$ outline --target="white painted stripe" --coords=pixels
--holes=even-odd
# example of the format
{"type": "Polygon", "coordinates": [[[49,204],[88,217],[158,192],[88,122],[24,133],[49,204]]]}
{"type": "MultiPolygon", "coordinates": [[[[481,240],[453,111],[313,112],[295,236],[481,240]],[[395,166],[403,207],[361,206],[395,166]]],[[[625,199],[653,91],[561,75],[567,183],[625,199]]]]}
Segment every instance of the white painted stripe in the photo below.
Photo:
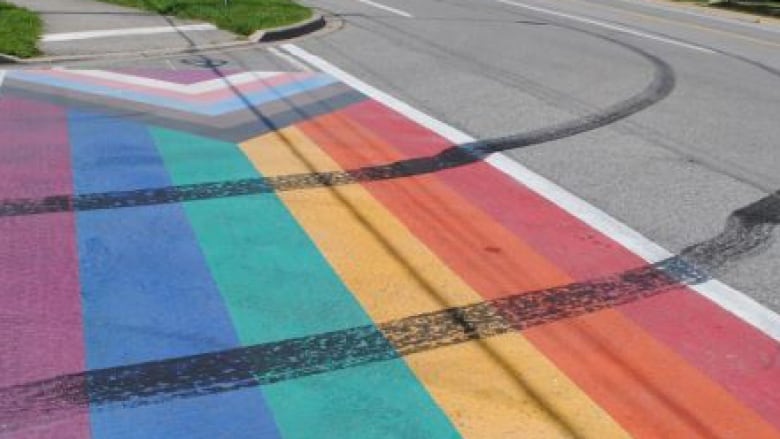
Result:
{"type": "Polygon", "coordinates": [[[175,26],[177,25],[155,27],[127,28],[100,30],[76,32],[46,34],[41,37],[41,41],[46,42],[59,42],[77,40],[134,35],[143,35],[178,32],[183,31],[200,31],[217,30],[216,26],[206,23],[202,24],[198,24],[175,26]]]}
{"type": "Polygon", "coordinates": [[[190,84],[182,84],[144,77],[100,70],[66,70],[70,73],[100,79],[104,79],[127,84],[143,86],[149,88],[175,92],[183,94],[194,95],[225,89],[230,87],[248,83],[258,80],[265,79],[282,74],[279,72],[246,72],[208,80],[190,84]]]}
{"type": "MultiPolygon", "coordinates": [[[[496,168],[544,197],[598,231],[617,242],[649,263],[654,263],[673,256],[670,252],[599,209],[587,203],[554,183],[535,173],[501,153],[493,153],[485,161],[496,168]]],[[[371,86],[321,58],[293,44],[286,44],[281,47],[286,51],[336,78],[456,144],[461,144],[476,141],[473,137],[422,112],[395,98],[371,86]]],[[[775,340],[780,340],[780,316],[742,293],[716,280],[712,280],[690,288],[735,315],[775,340]]]]}
{"type": "Polygon", "coordinates": [[[712,50],[699,46],[672,39],[635,30],[622,26],[608,23],[587,18],[564,13],[544,8],[534,6],[509,0],[495,0],[500,3],[527,9],[576,21],[637,36],[662,42],[701,52],[712,54],[717,53],[712,50]]]}
{"type": "Polygon", "coordinates": [[[5,78],[6,72],[6,70],[0,70],[0,87],[1,89],[5,78]]]}
{"type": "MultiPolygon", "coordinates": [[[[677,5],[668,6],[652,3],[654,2],[643,0],[639,1],[633,0],[617,0],[619,1],[632,4],[642,7],[655,9],[677,14],[682,14],[723,23],[731,25],[735,25],[751,29],[757,31],[764,31],[776,33],[780,33],[780,28],[776,27],[774,23],[766,20],[760,23],[754,23],[746,22],[737,18],[728,18],[725,16],[718,16],[708,13],[698,12],[687,6],[677,5]]],[[[753,19],[760,19],[756,15],[753,19]]]]}
{"type": "MultiPolygon", "coordinates": [[[[650,263],[655,263],[674,256],[672,253],[645,237],[638,232],[584,201],[552,182],[534,173],[505,155],[499,153],[490,155],[486,160],[484,160],[534,191],[540,194],[563,209],[650,263]]],[[[780,316],[744,294],[717,280],[711,280],[701,284],[689,287],[774,339],[780,341],[780,316]]]]}
{"type": "Polygon", "coordinates": [[[309,72],[312,71],[311,67],[294,57],[286,53],[281,51],[274,47],[269,47],[268,51],[299,69],[303,71],[309,72]]]}
{"type": "Polygon", "coordinates": [[[386,11],[391,12],[404,17],[409,18],[413,18],[413,15],[409,13],[389,6],[369,0],[357,0],[360,2],[386,11]]]}

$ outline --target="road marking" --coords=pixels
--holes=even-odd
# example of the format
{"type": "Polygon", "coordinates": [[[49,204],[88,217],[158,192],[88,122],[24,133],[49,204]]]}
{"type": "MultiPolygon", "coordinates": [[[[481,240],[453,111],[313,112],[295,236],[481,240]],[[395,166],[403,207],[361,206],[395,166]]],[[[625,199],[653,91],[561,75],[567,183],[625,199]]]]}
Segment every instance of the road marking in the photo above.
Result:
{"type": "MultiPolygon", "coordinates": [[[[232,86],[237,86],[255,81],[259,79],[266,79],[281,74],[278,72],[246,72],[191,84],[179,84],[155,79],[123,74],[115,72],[96,70],[74,70],[62,69],[79,75],[129,84],[136,85],[162,90],[191,95],[197,95],[228,88],[232,86]]],[[[55,67],[55,71],[62,68],[55,67]]]]}
{"type": "Polygon", "coordinates": [[[5,78],[6,72],[6,70],[0,70],[0,88],[2,88],[3,82],[5,78]]]}
{"type": "Polygon", "coordinates": [[[407,18],[413,18],[413,15],[404,11],[395,8],[379,3],[369,0],[358,0],[359,2],[376,7],[377,8],[385,10],[407,18]]]}
{"type": "MultiPolygon", "coordinates": [[[[780,47],[780,44],[747,36],[734,32],[717,29],[710,27],[693,23],[659,17],[657,16],[628,10],[603,4],[596,4],[588,1],[580,0],[569,0],[581,3],[585,3],[592,7],[595,5],[604,9],[612,10],[622,14],[629,15],[652,21],[672,24],[717,34],[725,35],[734,38],[740,39],[754,43],[774,47],[780,47]]],[[[775,29],[770,30],[775,31],[775,29]]]]}
{"type": "Polygon", "coordinates": [[[285,53],[274,47],[269,47],[268,51],[280,58],[286,61],[295,67],[303,71],[311,72],[312,70],[308,65],[294,57],[285,53]]]}
{"type": "Polygon", "coordinates": [[[589,24],[596,26],[629,34],[670,44],[701,52],[712,54],[716,54],[716,52],[710,49],[676,40],[635,30],[622,26],[564,13],[544,8],[534,6],[509,0],[495,0],[499,3],[514,6],[531,10],[589,24]]]}
{"type": "MultiPolygon", "coordinates": [[[[727,18],[724,16],[718,16],[692,10],[689,10],[689,8],[676,5],[672,6],[664,6],[647,1],[623,0],[617,0],[621,2],[668,12],[673,13],[678,13],[728,24],[740,26],[758,31],[765,31],[775,33],[780,33],[780,28],[773,27],[769,24],[760,25],[762,24],[745,22],[735,18],[727,18]]],[[[612,7],[606,5],[598,4],[601,6],[612,7]]]]}
{"type": "MultiPolygon", "coordinates": [[[[535,173],[502,153],[498,152],[488,156],[484,161],[541,195],[564,210],[650,263],[656,263],[675,255],[594,206],[587,203],[558,185],[535,173]]],[[[456,144],[463,144],[477,141],[473,137],[422,112],[400,100],[375,88],[316,55],[312,54],[293,44],[283,44],[282,49],[324,72],[329,74],[359,91],[456,144]]],[[[687,286],[775,340],[780,340],[780,316],[744,294],[715,279],[697,285],[687,286]]]]}
{"type": "Polygon", "coordinates": [[[41,37],[41,41],[46,42],[58,42],[97,38],[112,37],[134,35],[143,35],[178,32],[183,31],[198,31],[217,30],[217,27],[211,24],[206,23],[199,24],[176,26],[177,25],[168,26],[133,28],[114,29],[76,32],[46,34],[41,37]]]}

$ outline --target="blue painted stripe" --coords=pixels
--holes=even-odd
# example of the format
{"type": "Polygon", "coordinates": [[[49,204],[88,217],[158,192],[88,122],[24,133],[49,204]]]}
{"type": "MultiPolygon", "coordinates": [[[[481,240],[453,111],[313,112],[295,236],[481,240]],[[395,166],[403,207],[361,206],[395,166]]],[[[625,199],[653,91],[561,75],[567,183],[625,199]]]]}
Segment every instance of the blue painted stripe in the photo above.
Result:
{"type": "MultiPolygon", "coordinates": [[[[180,204],[139,208],[77,212],[77,227],[87,360],[88,369],[102,368],[237,347],[239,343],[220,293],[212,278],[191,227],[180,204]]],[[[278,432],[259,388],[249,389],[135,408],[109,407],[91,409],[91,426],[94,438],[209,438],[278,437],[278,432]]],[[[170,186],[171,182],[151,137],[143,125],[96,114],[72,111],[69,117],[76,194],[141,188],[170,186]]]]}
{"type": "Polygon", "coordinates": [[[75,90],[89,94],[106,96],[122,100],[128,100],[201,115],[215,116],[245,108],[250,104],[256,106],[336,83],[334,78],[324,74],[251,93],[242,94],[239,98],[235,96],[215,102],[201,104],[176,100],[168,97],[86,83],[68,79],[52,77],[40,72],[19,71],[9,73],[10,78],[28,82],[75,90]]]}
{"type": "MultiPolygon", "coordinates": [[[[280,199],[273,193],[183,203],[217,282],[226,300],[241,339],[246,344],[259,344],[371,324],[372,321],[280,199]]],[[[458,433],[402,359],[399,359],[266,385],[264,391],[284,438],[384,439],[389,437],[410,438],[456,438],[458,433]]],[[[262,177],[236,145],[171,130],[153,129],[152,133],[176,185],[258,178],[262,177]]],[[[278,355],[293,355],[281,350],[278,355]]]]}

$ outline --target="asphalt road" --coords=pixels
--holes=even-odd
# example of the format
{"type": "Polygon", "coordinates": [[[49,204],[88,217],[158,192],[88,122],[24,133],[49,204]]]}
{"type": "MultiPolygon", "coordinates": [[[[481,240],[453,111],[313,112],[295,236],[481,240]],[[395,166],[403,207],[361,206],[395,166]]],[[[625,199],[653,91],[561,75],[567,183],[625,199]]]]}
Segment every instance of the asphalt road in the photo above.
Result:
{"type": "Polygon", "coordinates": [[[0,435],[41,431],[100,437],[256,435],[306,437],[314,430],[346,437],[452,437],[456,428],[466,436],[502,437],[567,435],[673,437],[711,436],[775,437],[777,424],[777,316],[738,299],[711,274],[777,311],[780,192],[777,146],[780,96],[780,25],[747,22],[639,0],[480,0],[324,0],[316,4],[335,16],[326,30],[278,47],[258,46],[163,57],[139,56],[68,63],[67,67],[98,68],[105,72],[12,71],[3,76],[6,168],[2,214],[6,249],[7,317],[0,397],[0,435]],[[531,168],[677,254],[674,258],[511,161],[531,168]],[[522,192],[506,173],[588,224],[584,228],[543,199],[522,192]],[[683,283],[747,320],[741,322],[676,283],[683,283]],[[316,67],[326,73],[284,74],[316,67]],[[463,131],[436,122],[415,107],[463,131]],[[412,104],[407,106],[365,83],[412,104]],[[52,108],[68,117],[46,116],[52,108]],[[141,69],[124,76],[113,70],[141,69]]]}
{"type": "MultiPolygon", "coordinates": [[[[509,156],[557,183],[675,253],[720,234],[732,213],[780,189],[780,25],[772,23],[755,24],[742,19],[709,15],[662,3],[627,0],[496,1],[436,0],[384,0],[379,5],[350,0],[320,0],[308,2],[343,19],[342,29],[299,41],[299,46],[481,140],[547,130],[568,122],[593,120],[632,104],[653,81],[666,81],[667,93],[649,97],[652,104],[618,121],[609,120],[598,128],[512,150],[509,156]]],[[[780,248],[772,239],[718,268],[717,277],[779,312],[780,248]]],[[[295,68],[260,48],[211,54],[236,68],[295,68]]],[[[126,62],[181,68],[181,58],[126,62]]],[[[71,66],[103,66],[105,62],[89,62],[71,66]]]]}

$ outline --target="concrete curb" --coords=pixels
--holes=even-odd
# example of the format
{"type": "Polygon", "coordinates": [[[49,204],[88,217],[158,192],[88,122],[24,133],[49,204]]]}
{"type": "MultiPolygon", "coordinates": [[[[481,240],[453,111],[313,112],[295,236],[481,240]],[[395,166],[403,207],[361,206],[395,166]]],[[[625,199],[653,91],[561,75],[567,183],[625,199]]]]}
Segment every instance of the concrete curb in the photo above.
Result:
{"type": "Polygon", "coordinates": [[[21,58],[11,55],[0,53],[0,65],[7,64],[15,64],[30,65],[107,59],[138,58],[202,52],[207,51],[248,47],[260,43],[266,43],[289,39],[297,38],[320,30],[328,24],[324,15],[314,10],[313,15],[309,19],[291,25],[257,31],[252,34],[244,41],[237,41],[208,45],[203,45],[184,48],[170,49],[160,49],[145,51],[117,52],[94,54],[67,55],[29,58],[21,58]]]}
{"type": "Polygon", "coordinates": [[[0,53],[0,65],[5,64],[9,64],[20,63],[24,62],[24,60],[15,56],[6,54],[0,53]]]}
{"type": "Polygon", "coordinates": [[[323,15],[314,10],[312,17],[304,21],[297,23],[291,25],[256,31],[247,38],[253,42],[269,42],[295,38],[321,29],[326,26],[326,21],[323,15]]]}

